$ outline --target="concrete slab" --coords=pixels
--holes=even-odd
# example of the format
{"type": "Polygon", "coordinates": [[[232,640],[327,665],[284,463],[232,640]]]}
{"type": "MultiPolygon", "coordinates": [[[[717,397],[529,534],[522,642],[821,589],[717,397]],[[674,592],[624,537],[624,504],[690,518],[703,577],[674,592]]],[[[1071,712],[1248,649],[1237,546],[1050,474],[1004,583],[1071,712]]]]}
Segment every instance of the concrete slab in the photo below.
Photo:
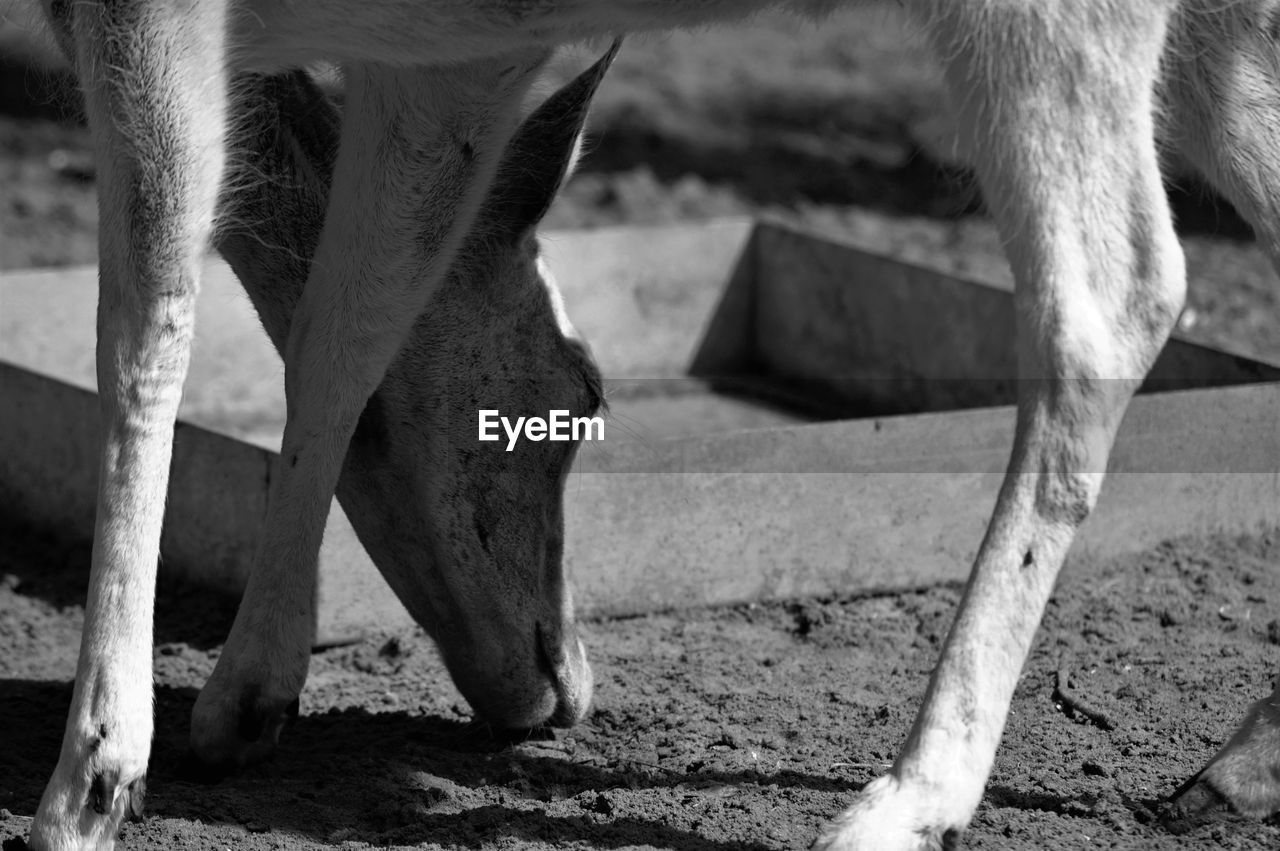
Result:
{"type": "MultiPolygon", "coordinates": [[[[903,344],[947,366],[959,357],[931,351],[952,338],[998,361],[1001,337],[993,323],[1005,293],[956,296],[949,278],[850,253],[815,238],[735,224],[551,236],[548,249],[572,316],[594,344],[607,375],[622,378],[604,443],[585,445],[566,489],[566,558],[580,606],[589,613],[619,614],[801,594],[847,592],[963,578],[981,536],[1011,444],[1013,412],[1008,408],[796,426],[793,415],[686,391],[653,393],[653,381],[676,382],[693,359],[734,369],[771,358],[801,385],[823,379],[834,362],[827,353],[806,350],[827,345],[841,315],[861,315],[872,332],[883,323],[872,315],[877,290],[921,288],[896,314],[911,330],[880,338],[903,344]],[[950,300],[947,336],[926,334],[920,302],[950,300]],[[851,281],[872,295],[840,294],[836,309],[828,302],[832,280],[851,281]],[[984,342],[974,345],[962,325],[975,322],[984,342]],[[731,432],[744,421],[767,429],[731,432]],[[829,289],[804,292],[816,279],[829,289]],[[823,319],[801,321],[816,308],[823,319]]],[[[1253,530],[1280,524],[1280,385],[1159,394],[1136,401],[1122,429],[1102,506],[1083,532],[1077,551],[1107,554],[1140,548],[1173,534],[1215,530],[1253,530]]],[[[201,297],[201,327],[184,412],[193,420],[224,426],[247,416],[256,446],[190,424],[179,427],[162,565],[222,588],[240,589],[257,537],[272,456],[263,423],[279,418],[279,364],[229,274],[215,264],[201,297]]],[[[0,279],[0,356],[57,376],[57,381],[14,367],[0,368],[0,504],[81,535],[91,533],[96,471],[96,401],[92,393],[93,274],[83,271],[69,275],[36,274],[0,279]]],[[[318,631],[323,642],[369,626],[403,626],[409,618],[380,579],[340,513],[334,509],[321,556],[318,631]]],[[[1231,360],[1240,374],[1266,375],[1265,367],[1231,360]]]]}
{"type": "MultiPolygon", "coordinates": [[[[964,578],[980,543],[1012,444],[1014,409],[1007,408],[841,422],[672,441],[658,446],[621,448],[607,455],[585,452],[567,488],[566,554],[579,594],[600,610],[618,614],[687,605],[896,588],[964,578]]],[[[1099,507],[1081,533],[1072,555],[1104,556],[1139,550],[1171,536],[1216,531],[1256,531],[1280,524],[1280,429],[1280,384],[1155,395],[1136,399],[1122,429],[1099,507]]]]}
{"type": "MultiPolygon", "coordinates": [[[[47,527],[72,540],[86,540],[92,537],[97,492],[98,402],[94,392],[0,361],[0,497],[4,512],[47,527]]],[[[180,421],[175,431],[174,453],[161,547],[161,570],[226,593],[237,594],[243,590],[260,533],[275,452],[180,421]]],[[[318,595],[317,642],[339,643],[389,615],[393,623],[407,624],[410,620],[375,570],[335,502],[320,555],[321,579],[318,595]]]]}
{"type": "MultiPolygon", "coordinates": [[[[212,257],[205,268],[197,305],[197,321],[192,360],[179,415],[183,420],[224,434],[277,448],[284,415],[282,363],[262,330],[251,305],[228,266],[212,257]]],[[[0,276],[0,360],[31,369],[75,386],[96,390],[95,347],[96,337],[97,267],[73,268],[12,273],[0,276]]]]}
{"type": "Polygon", "coordinates": [[[684,377],[721,297],[727,275],[741,259],[754,226],[750,220],[728,220],[693,226],[618,227],[586,232],[546,234],[542,240],[547,261],[563,294],[573,322],[590,343],[603,374],[610,379],[659,379],[684,377]]]}
{"type": "MultiPolygon", "coordinates": [[[[590,342],[603,374],[611,380],[610,401],[619,420],[648,440],[693,433],[705,417],[733,428],[806,421],[801,417],[768,416],[731,399],[696,398],[705,385],[687,379],[687,366],[720,298],[726,273],[741,255],[753,225],[748,220],[729,220],[695,228],[619,228],[580,233],[551,232],[543,237],[546,254],[578,328],[590,342]],[[659,397],[679,397],[680,402],[659,402],[659,397]]],[[[206,265],[197,305],[197,325],[192,360],[179,416],[188,423],[277,450],[284,424],[283,367],[231,270],[215,256],[206,265]]],[[[94,266],[0,274],[0,359],[90,390],[97,388],[94,358],[98,271],[94,266]]]]}
{"type": "MultiPolygon", "coordinates": [[[[1012,404],[1016,396],[1013,300],[1006,285],[962,278],[887,258],[829,238],[819,238],[787,226],[766,224],[755,231],[739,271],[732,279],[693,363],[692,373],[724,384],[727,380],[774,388],[777,393],[822,408],[829,417],[853,417],[949,410],[1012,404]]],[[[1175,335],[1154,365],[1143,391],[1161,391],[1280,380],[1280,367],[1183,340],[1175,335]]]]}

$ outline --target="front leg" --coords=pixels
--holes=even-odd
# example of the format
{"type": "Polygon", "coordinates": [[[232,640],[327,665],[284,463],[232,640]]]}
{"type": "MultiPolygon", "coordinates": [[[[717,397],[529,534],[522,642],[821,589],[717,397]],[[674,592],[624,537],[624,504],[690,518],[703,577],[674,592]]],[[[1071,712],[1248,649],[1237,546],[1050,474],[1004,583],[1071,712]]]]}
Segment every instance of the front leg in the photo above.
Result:
{"type": "Polygon", "coordinates": [[[192,715],[192,747],[200,758],[213,764],[244,764],[261,759],[272,750],[289,709],[295,705],[306,678],[312,636],[317,554],[330,502],[357,419],[415,321],[437,289],[488,187],[528,86],[546,59],[542,50],[443,69],[392,69],[376,66],[350,67],[342,138],[325,225],[285,346],[287,421],[279,463],[271,484],[264,538],[229,639],[192,715]]]}
{"type": "Polygon", "coordinates": [[[124,816],[140,812],[152,731],[152,629],[155,578],[175,419],[188,360],[199,271],[210,234],[223,163],[226,87],[223,69],[225,8],[214,1],[183,10],[142,0],[105,4],[86,2],[50,4],[49,15],[75,61],[84,93],[98,164],[100,276],[97,359],[101,417],[98,505],[88,595],[75,687],[59,760],[36,814],[29,844],[39,851],[112,848],[124,816]]]}
{"type": "Polygon", "coordinates": [[[1015,445],[997,504],[957,615],[909,736],[890,773],[867,786],[817,843],[821,849],[915,849],[954,847],[979,804],[1021,669],[1074,533],[1091,511],[1102,483],[1110,449],[1126,405],[1169,334],[1185,295],[1182,259],[1166,206],[1153,139],[1153,93],[1169,10],[1158,4],[1099,3],[955,4],[936,21],[938,41],[980,158],[976,166],[1006,242],[1015,276],[1020,387],[1015,445]]]}

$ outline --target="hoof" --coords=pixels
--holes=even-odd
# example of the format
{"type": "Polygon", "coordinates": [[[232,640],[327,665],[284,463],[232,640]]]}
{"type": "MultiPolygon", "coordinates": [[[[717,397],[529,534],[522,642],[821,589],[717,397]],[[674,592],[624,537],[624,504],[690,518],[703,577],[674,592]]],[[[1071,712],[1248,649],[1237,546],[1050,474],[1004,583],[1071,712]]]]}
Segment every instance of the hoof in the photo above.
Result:
{"type": "Polygon", "coordinates": [[[1264,699],[1251,705],[1243,722],[1230,739],[1202,770],[1188,780],[1172,794],[1160,815],[1161,824],[1174,833],[1184,832],[1203,823],[1232,815],[1253,819],[1268,818],[1280,810],[1280,706],[1264,699]]]}
{"type": "Polygon", "coordinates": [[[963,828],[945,824],[949,819],[933,807],[928,797],[911,793],[892,776],[884,776],[875,780],[862,790],[849,808],[829,824],[811,847],[815,851],[930,851],[951,851],[959,848],[963,828]]]}
{"type": "MultiPolygon", "coordinates": [[[[1164,829],[1173,834],[1180,835],[1205,825],[1237,819],[1263,819],[1275,816],[1274,801],[1274,790],[1268,788],[1265,794],[1258,796],[1256,788],[1246,787],[1243,794],[1238,797],[1218,786],[1208,775],[1224,773],[1212,764],[1182,784],[1166,801],[1158,813],[1159,822],[1164,829]]],[[[1238,777],[1227,777],[1224,781],[1229,789],[1237,785],[1238,777]]]]}
{"type": "Polygon", "coordinates": [[[145,807],[146,775],[137,778],[122,788],[119,779],[119,773],[114,770],[96,774],[90,786],[87,802],[87,808],[100,815],[109,815],[120,807],[123,818],[135,822],[141,820],[145,807]]]}
{"type": "Polygon", "coordinates": [[[1203,773],[1198,773],[1182,784],[1180,788],[1171,795],[1159,813],[1160,825],[1175,835],[1183,834],[1203,824],[1220,819],[1224,815],[1232,813],[1233,809],[1227,797],[1218,791],[1203,777],[1203,773]]]}
{"type": "Polygon", "coordinates": [[[117,769],[102,769],[94,773],[86,788],[76,789],[73,784],[60,783],[61,772],[56,773],[45,793],[33,824],[28,843],[7,843],[5,848],[28,848],[32,851],[108,851],[115,848],[120,826],[125,820],[138,821],[143,816],[146,787],[145,773],[125,781],[117,769]]]}
{"type": "Polygon", "coordinates": [[[192,755],[205,766],[201,776],[209,780],[216,780],[233,770],[260,763],[271,757],[277,748],[282,733],[299,715],[299,700],[296,696],[288,700],[263,698],[259,689],[250,687],[244,690],[237,699],[229,701],[206,697],[207,687],[198,700],[193,712],[190,742],[192,755]]]}

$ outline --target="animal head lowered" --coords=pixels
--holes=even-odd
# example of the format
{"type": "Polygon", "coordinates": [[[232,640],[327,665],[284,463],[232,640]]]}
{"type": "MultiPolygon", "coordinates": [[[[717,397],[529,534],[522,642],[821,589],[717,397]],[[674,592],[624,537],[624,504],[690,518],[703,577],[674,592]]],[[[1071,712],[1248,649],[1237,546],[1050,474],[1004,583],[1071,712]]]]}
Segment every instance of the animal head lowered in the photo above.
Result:
{"type": "MultiPolygon", "coordinates": [[[[486,200],[441,290],[424,312],[360,419],[336,493],[365,547],[402,602],[437,642],[456,684],[480,716],[504,728],[573,723],[585,716],[592,692],[592,675],[577,633],[571,596],[561,563],[563,486],[577,448],[573,442],[481,442],[478,438],[478,410],[494,409],[511,419],[562,410],[589,417],[602,405],[600,373],[561,312],[554,284],[541,273],[535,232],[570,166],[591,97],[618,48],[616,43],[605,57],[553,96],[527,119],[510,140],[486,200]]],[[[242,155],[271,182],[229,199],[228,226],[217,243],[249,294],[277,350],[282,350],[322,224],[340,122],[335,110],[303,74],[253,79],[242,88],[252,98],[253,132],[242,134],[242,155]]]]}

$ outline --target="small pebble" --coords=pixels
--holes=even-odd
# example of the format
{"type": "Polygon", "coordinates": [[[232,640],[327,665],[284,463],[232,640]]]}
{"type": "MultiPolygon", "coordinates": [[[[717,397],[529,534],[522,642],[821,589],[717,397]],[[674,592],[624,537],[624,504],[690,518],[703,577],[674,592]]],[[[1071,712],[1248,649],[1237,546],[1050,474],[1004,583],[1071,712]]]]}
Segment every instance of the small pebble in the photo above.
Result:
{"type": "Polygon", "coordinates": [[[1280,645],[1280,620],[1272,620],[1267,624],[1266,633],[1268,642],[1274,645],[1280,645]]]}
{"type": "Polygon", "coordinates": [[[1111,772],[1107,767],[1090,760],[1085,760],[1082,765],[1082,770],[1084,774],[1092,776],[1105,777],[1111,777],[1111,772]]]}

